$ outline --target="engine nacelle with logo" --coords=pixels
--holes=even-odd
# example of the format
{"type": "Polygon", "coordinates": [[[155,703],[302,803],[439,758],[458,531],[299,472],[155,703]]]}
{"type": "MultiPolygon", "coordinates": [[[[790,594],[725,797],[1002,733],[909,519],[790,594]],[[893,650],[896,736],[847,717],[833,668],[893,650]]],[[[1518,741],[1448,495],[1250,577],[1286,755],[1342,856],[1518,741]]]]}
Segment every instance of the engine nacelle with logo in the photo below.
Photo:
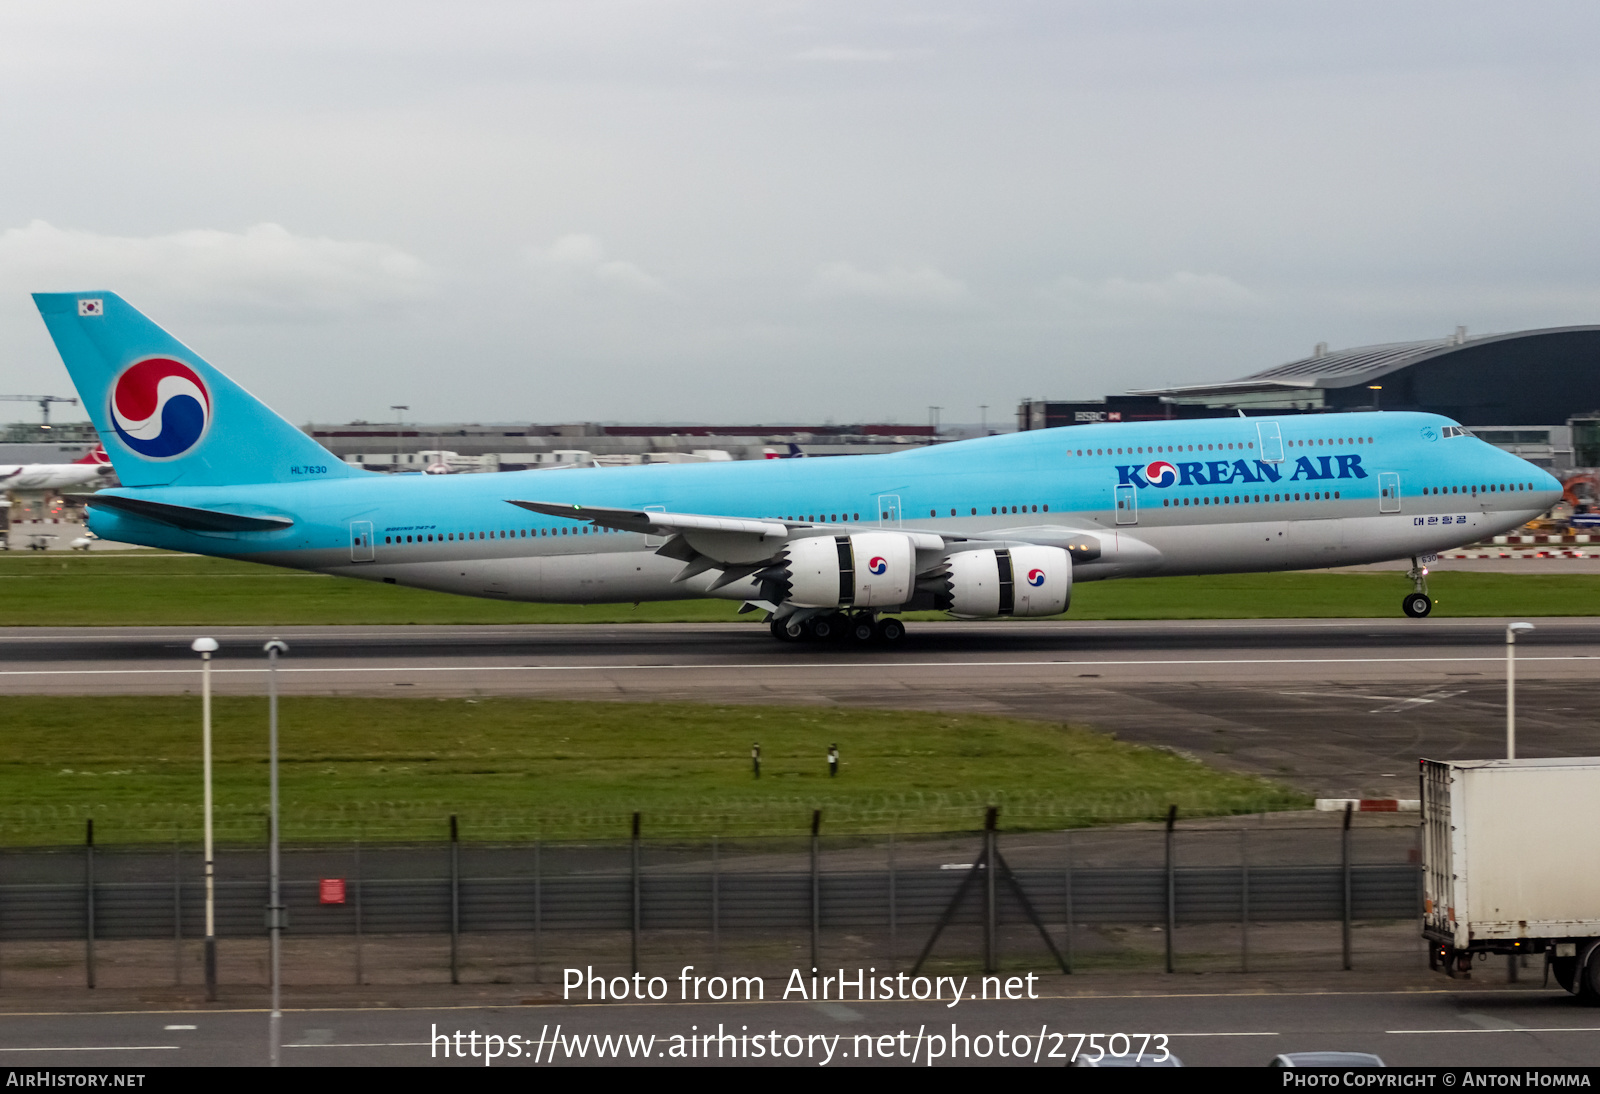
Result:
{"type": "Polygon", "coordinates": [[[1004,549],[987,549],[955,553],[944,559],[948,571],[943,592],[936,594],[936,606],[961,618],[990,618],[1000,616],[1040,617],[1061,614],[1069,607],[1072,583],[1072,561],[1067,551],[1056,547],[1031,545],[1004,549]]]}
{"type": "Polygon", "coordinates": [[[913,594],[915,579],[915,550],[912,540],[903,534],[888,532],[871,532],[840,536],[817,536],[798,540],[787,547],[782,565],[788,584],[786,600],[800,608],[895,608],[907,602],[913,594]]]}

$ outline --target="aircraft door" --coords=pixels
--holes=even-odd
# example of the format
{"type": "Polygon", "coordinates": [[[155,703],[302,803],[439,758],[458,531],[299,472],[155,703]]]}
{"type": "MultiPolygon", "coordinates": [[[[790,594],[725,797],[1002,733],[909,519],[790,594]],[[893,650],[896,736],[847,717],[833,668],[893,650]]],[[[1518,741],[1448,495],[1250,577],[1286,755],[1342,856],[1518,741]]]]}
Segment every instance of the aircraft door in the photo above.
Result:
{"type": "Polygon", "coordinates": [[[1380,509],[1380,513],[1401,513],[1400,477],[1398,473],[1390,472],[1380,472],[1378,476],[1380,509]]]}
{"type": "Polygon", "coordinates": [[[351,562],[369,562],[374,560],[375,556],[373,525],[371,521],[354,521],[350,526],[351,562]]]}
{"type": "Polygon", "coordinates": [[[1132,525],[1138,523],[1136,488],[1132,484],[1115,486],[1115,502],[1116,524],[1121,525],[1132,525]]]}
{"type": "Polygon", "coordinates": [[[1282,463],[1285,458],[1279,423],[1275,422],[1258,422],[1257,425],[1260,454],[1259,459],[1266,463],[1282,463]]]}
{"type": "Polygon", "coordinates": [[[899,495],[881,495],[877,499],[880,527],[899,527],[901,523],[901,501],[899,495]]]}

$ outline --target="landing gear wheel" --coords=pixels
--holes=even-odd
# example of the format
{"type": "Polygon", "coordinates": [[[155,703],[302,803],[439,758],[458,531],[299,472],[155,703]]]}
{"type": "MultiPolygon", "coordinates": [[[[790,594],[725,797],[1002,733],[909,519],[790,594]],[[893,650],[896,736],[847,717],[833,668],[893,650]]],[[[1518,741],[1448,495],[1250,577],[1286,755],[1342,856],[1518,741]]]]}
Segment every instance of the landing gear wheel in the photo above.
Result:
{"type": "Polygon", "coordinates": [[[772,635],[778,641],[787,643],[801,640],[801,634],[789,634],[789,621],[785,619],[775,619],[770,621],[769,628],[772,635]]]}
{"type": "Polygon", "coordinates": [[[846,621],[844,617],[837,613],[815,617],[806,624],[813,638],[820,641],[831,640],[838,637],[844,632],[846,621]]]}
{"type": "Polygon", "coordinates": [[[860,645],[873,641],[876,636],[876,628],[870,614],[862,613],[854,617],[850,622],[848,636],[860,645]]]}
{"type": "Polygon", "coordinates": [[[883,618],[876,625],[877,638],[883,643],[890,646],[898,644],[904,637],[906,632],[903,623],[893,618],[883,618]]]}
{"type": "Polygon", "coordinates": [[[1410,618],[1423,618],[1430,614],[1432,607],[1431,597],[1421,593],[1407,594],[1403,601],[1403,613],[1410,618]]]}

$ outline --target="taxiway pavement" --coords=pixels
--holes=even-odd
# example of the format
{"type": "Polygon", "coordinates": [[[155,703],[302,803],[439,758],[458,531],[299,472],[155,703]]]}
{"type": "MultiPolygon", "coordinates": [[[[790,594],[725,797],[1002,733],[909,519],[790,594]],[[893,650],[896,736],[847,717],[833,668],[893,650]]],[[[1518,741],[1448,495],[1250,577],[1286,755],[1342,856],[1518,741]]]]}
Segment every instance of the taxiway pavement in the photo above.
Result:
{"type": "MultiPolygon", "coordinates": [[[[222,642],[213,673],[219,694],[262,694],[265,686],[262,642],[280,636],[292,646],[280,669],[285,694],[460,696],[507,695],[618,701],[684,701],[776,705],[830,704],[990,713],[1089,725],[1127,739],[1187,751],[1229,768],[1272,775],[1324,796],[1415,797],[1416,759],[1502,755],[1505,648],[1503,619],[917,623],[895,650],[837,644],[777,643],[758,624],[144,628],[11,628],[0,630],[0,694],[178,694],[198,691],[198,659],[187,646],[201,632],[222,642]]],[[[1546,618],[1518,643],[1519,755],[1600,755],[1592,688],[1600,660],[1600,618],[1546,618]]]]}
{"type": "MultiPolygon", "coordinates": [[[[1436,979],[1388,987],[1347,974],[1310,977],[1298,987],[1243,976],[1221,984],[1190,977],[1099,977],[1092,988],[1055,975],[1034,980],[1037,998],[1008,1001],[919,1002],[773,1000],[784,984],[770,982],[765,1003],[626,1003],[520,1006],[510,993],[500,1005],[294,1007],[281,1020],[285,1066],[484,1066],[483,1035],[497,1037],[495,1066],[658,1066],[675,1063],[812,1066],[927,1066],[930,1046],[942,1053],[932,1066],[1063,1066],[1074,1049],[1089,1043],[1074,1034],[1131,1034],[1155,1034],[1188,1065],[1263,1066],[1279,1053],[1334,1050],[1374,1052],[1393,1067],[1589,1066],[1600,1056],[1600,1018],[1558,989],[1477,987],[1436,979]],[[730,1034],[728,1041],[698,1041],[693,1058],[673,1057],[691,1035],[730,1034]],[[951,1034],[981,1041],[956,1042],[957,1059],[950,1058],[951,1034]],[[996,1034],[1006,1032],[1006,1056],[999,1056],[996,1034]],[[517,1057],[507,1055],[507,1041],[517,1035],[517,1057]],[[750,1046],[757,1036],[764,1042],[759,1058],[750,1046]],[[457,1031],[465,1059],[454,1055],[457,1031]]],[[[244,1065],[268,1062],[268,1018],[262,1009],[10,1014],[0,1017],[0,1061],[12,1067],[85,1066],[136,1072],[185,1064],[244,1065]]],[[[679,988],[675,968],[665,970],[674,996],[679,988]]],[[[977,994],[980,979],[971,977],[966,993],[977,994]]]]}

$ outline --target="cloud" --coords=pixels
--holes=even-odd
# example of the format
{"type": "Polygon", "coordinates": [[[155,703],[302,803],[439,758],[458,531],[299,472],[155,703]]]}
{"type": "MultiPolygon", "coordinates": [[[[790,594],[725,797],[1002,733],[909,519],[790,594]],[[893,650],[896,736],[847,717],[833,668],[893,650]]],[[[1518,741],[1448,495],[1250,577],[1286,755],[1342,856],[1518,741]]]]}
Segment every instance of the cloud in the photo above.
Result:
{"type": "Polygon", "coordinates": [[[29,292],[111,289],[136,302],[146,302],[238,320],[348,316],[417,299],[433,291],[436,276],[426,263],[400,249],[382,244],[295,235],[278,224],[262,223],[236,233],[202,228],[149,237],[117,236],[60,228],[38,219],[26,226],[0,232],[0,290],[8,307],[29,292]]]}
{"type": "Polygon", "coordinates": [[[836,45],[805,50],[794,55],[795,60],[840,63],[880,63],[894,60],[900,55],[895,51],[889,50],[836,45]]]}
{"type": "Polygon", "coordinates": [[[810,288],[814,295],[844,298],[852,298],[922,306],[955,304],[967,301],[970,295],[965,284],[930,266],[893,266],[880,271],[865,270],[842,260],[818,267],[810,288]]]}
{"type": "Polygon", "coordinates": [[[1265,303],[1258,294],[1233,279],[1221,274],[1198,274],[1182,271],[1154,280],[1138,280],[1121,277],[1114,277],[1092,282],[1073,277],[1064,277],[1051,284],[1046,291],[1047,295],[1074,304],[1147,311],[1153,310],[1195,313],[1220,313],[1253,310],[1265,303]]]}
{"type": "Polygon", "coordinates": [[[561,236],[548,248],[533,248],[525,252],[526,259],[546,285],[558,285],[569,288],[606,288],[648,293],[663,293],[666,288],[662,281],[632,262],[607,257],[604,247],[594,236],[578,233],[561,236]]]}

